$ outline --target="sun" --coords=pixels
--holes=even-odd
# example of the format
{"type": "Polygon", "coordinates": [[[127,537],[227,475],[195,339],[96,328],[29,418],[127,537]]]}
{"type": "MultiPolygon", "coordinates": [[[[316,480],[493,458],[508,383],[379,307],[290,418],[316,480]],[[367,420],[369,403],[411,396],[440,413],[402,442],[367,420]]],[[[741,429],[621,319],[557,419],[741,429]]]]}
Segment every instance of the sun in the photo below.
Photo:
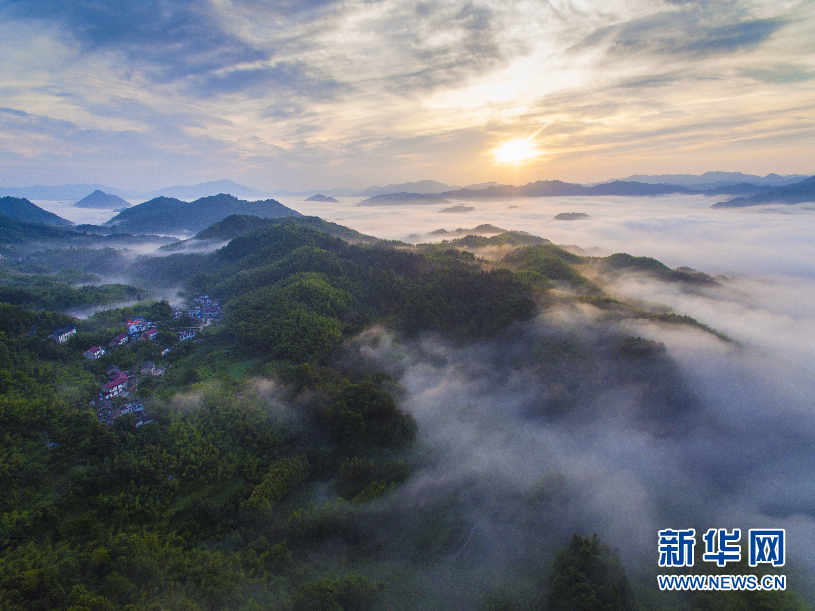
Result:
{"type": "Polygon", "coordinates": [[[504,163],[518,163],[532,159],[539,156],[544,153],[537,148],[531,138],[514,140],[507,142],[492,150],[492,152],[497,162],[504,163]]]}

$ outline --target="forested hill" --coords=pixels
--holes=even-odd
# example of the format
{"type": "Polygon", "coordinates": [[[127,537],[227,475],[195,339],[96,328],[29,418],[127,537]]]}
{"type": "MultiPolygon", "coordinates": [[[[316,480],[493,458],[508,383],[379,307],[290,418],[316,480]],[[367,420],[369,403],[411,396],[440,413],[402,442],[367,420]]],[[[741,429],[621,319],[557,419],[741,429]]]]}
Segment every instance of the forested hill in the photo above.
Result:
{"type": "Polygon", "coordinates": [[[35,222],[18,221],[0,214],[0,245],[14,245],[20,253],[48,244],[52,246],[77,247],[99,245],[109,246],[113,244],[124,245],[171,243],[177,240],[171,237],[146,234],[140,234],[136,235],[111,232],[109,228],[90,225],[84,225],[64,227],[35,222]]]}
{"type": "Polygon", "coordinates": [[[312,216],[301,216],[270,219],[247,215],[231,215],[208,227],[194,236],[195,240],[223,240],[228,241],[238,236],[246,234],[268,225],[290,223],[307,226],[354,243],[377,243],[383,241],[378,238],[364,234],[350,228],[312,216]]]}
{"type": "Polygon", "coordinates": [[[737,198],[724,202],[715,203],[712,207],[717,208],[745,207],[777,203],[784,204],[795,204],[809,202],[815,202],[815,175],[794,184],[769,188],[751,196],[737,198]]]}
{"type": "Polygon", "coordinates": [[[232,215],[249,215],[265,218],[276,218],[290,216],[300,216],[299,212],[289,208],[272,199],[250,202],[223,193],[189,202],[167,197],[159,197],[124,210],[105,224],[115,226],[118,230],[136,233],[157,233],[161,234],[186,233],[196,233],[232,215]]]}
{"type": "Polygon", "coordinates": [[[52,225],[48,225],[38,222],[31,222],[21,221],[4,215],[0,213],[0,244],[20,244],[32,241],[69,241],[76,234],[61,227],[56,227],[52,225]]]}
{"type": "Polygon", "coordinates": [[[28,222],[42,223],[50,225],[71,226],[73,223],[41,208],[24,198],[18,198],[7,196],[0,198],[0,214],[12,219],[28,222]]]}
{"type": "Polygon", "coordinates": [[[130,203],[122,198],[115,195],[109,194],[97,189],[90,194],[76,202],[74,207],[111,209],[118,208],[126,208],[130,207],[130,203]]]}
{"type": "MultiPolygon", "coordinates": [[[[657,323],[694,324],[688,317],[642,312],[609,297],[581,272],[642,273],[677,286],[710,281],[639,256],[579,257],[529,233],[509,232],[417,247],[351,243],[334,235],[343,229],[322,221],[290,216],[244,232],[256,219],[235,217],[203,234],[218,240],[238,232],[225,247],[208,254],[180,254],[142,259],[122,270],[146,281],[138,285],[180,287],[200,304],[220,302],[224,317],[209,324],[173,310],[165,300],[102,311],[82,321],[53,311],[38,286],[27,286],[34,300],[0,303],[0,603],[3,611],[234,611],[514,610],[607,609],[611,611],[679,611],[753,609],[796,611],[804,608],[793,592],[690,592],[661,597],[650,574],[632,586],[617,552],[594,537],[573,536],[564,524],[581,501],[583,484],[533,456],[520,488],[481,474],[479,465],[493,461],[514,428],[491,427],[513,417],[507,404],[519,400],[520,442],[538,427],[605,426],[604,397],[636,388],[637,433],[648,440],[671,439],[698,420],[698,403],[661,343],[632,335],[614,321],[633,315],[657,323]],[[410,390],[399,385],[402,365],[433,374],[435,392],[452,399],[438,411],[456,413],[456,428],[424,426],[408,412],[410,390]],[[579,330],[558,327],[545,309],[575,306],[609,313],[595,324],[587,317],[579,330]],[[472,463],[436,444],[442,435],[459,438],[485,453],[472,463]],[[138,315],[155,325],[155,336],[112,343],[138,315]],[[129,397],[100,398],[100,389],[124,372],[129,397]],[[523,385],[523,396],[512,398],[499,390],[507,379],[523,385]],[[51,333],[75,325],[77,333],[59,345],[51,333]],[[479,391],[469,400],[457,390],[468,377],[479,391]],[[502,259],[487,261],[470,252],[506,250],[502,259]],[[469,423],[489,413],[477,435],[466,435],[469,423]],[[83,356],[91,345],[107,349],[98,359],[83,356]],[[196,336],[182,340],[177,331],[193,327],[196,336]]],[[[47,254],[51,265],[72,265],[64,251],[47,254]]],[[[729,573],[756,572],[742,563],[726,567],[729,573]]],[[[66,284],[81,274],[63,269],[66,284]]],[[[2,259],[6,281],[15,269],[2,259]]],[[[45,279],[27,270],[25,282],[45,279]]]]}
{"type": "Polygon", "coordinates": [[[238,343],[245,348],[293,362],[319,362],[331,354],[342,341],[374,322],[387,322],[403,331],[435,330],[460,338],[487,336],[514,321],[531,317],[535,303],[528,297],[529,289],[504,269],[484,273],[469,254],[452,251],[438,255],[424,255],[383,246],[350,244],[323,231],[299,224],[299,220],[285,220],[234,238],[226,247],[208,255],[177,255],[141,261],[136,268],[140,282],[168,287],[185,281],[190,291],[219,295],[225,302],[227,328],[238,343]]]}

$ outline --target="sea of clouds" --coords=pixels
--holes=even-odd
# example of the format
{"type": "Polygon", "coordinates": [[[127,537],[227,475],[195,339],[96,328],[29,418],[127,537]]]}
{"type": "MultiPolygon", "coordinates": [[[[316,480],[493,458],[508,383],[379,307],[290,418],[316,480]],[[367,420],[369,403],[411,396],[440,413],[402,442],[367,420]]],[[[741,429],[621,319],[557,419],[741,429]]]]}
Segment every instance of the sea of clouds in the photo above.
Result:
{"type": "Polygon", "coordinates": [[[396,496],[402,506],[452,490],[467,500],[473,533],[469,548],[523,558],[530,537],[528,503],[544,493],[558,496],[557,501],[543,501],[537,517],[547,525],[534,541],[561,540],[571,532],[598,531],[634,563],[656,565],[659,528],[742,528],[786,528],[788,557],[815,568],[815,398],[815,247],[815,210],[806,206],[770,206],[738,210],[710,209],[713,200],[699,196],[669,196],[655,198],[534,198],[459,202],[476,209],[462,214],[438,214],[443,205],[356,207],[358,199],[347,198],[335,205],[284,199],[285,205],[384,238],[418,242],[442,239],[435,229],[471,228],[483,223],[529,232],[595,255],[621,252],[657,258],[671,267],[688,266],[716,276],[722,286],[692,291],[639,275],[622,275],[606,288],[616,296],[665,305],[680,314],[687,314],[734,339],[729,344],[704,331],[631,320],[610,326],[589,308],[549,312],[499,342],[460,348],[431,336],[406,345],[374,333],[363,351],[394,375],[407,390],[404,406],[417,418],[428,462],[396,496]],[[656,395],[620,367],[613,354],[604,352],[606,337],[625,332],[664,343],[669,365],[648,374],[676,390],[672,397],[656,395]],[[543,376],[525,349],[549,334],[568,336],[600,356],[592,375],[604,378],[588,382],[572,371],[543,376]],[[565,384],[570,410],[580,417],[551,415],[556,404],[565,384]],[[589,218],[567,222],[553,219],[560,212],[585,212],[589,218]]]}

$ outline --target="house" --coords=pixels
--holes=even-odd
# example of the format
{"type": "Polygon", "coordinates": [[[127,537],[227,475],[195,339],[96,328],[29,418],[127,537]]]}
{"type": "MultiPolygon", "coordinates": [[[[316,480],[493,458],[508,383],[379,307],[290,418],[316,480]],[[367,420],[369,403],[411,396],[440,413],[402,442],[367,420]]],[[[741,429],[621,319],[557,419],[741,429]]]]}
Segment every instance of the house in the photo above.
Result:
{"type": "Polygon", "coordinates": [[[195,331],[189,330],[183,330],[178,333],[178,337],[179,341],[183,341],[195,337],[195,331]]]}
{"type": "Polygon", "coordinates": [[[127,321],[126,326],[129,335],[134,335],[144,330],[147,325],[146,319],[142,316],[137,316],[132,318],[127,321]]]}
{"type": "Polygon", "coordinates": [[[203,307],[203,317],[207,319],[218,318],[222,313],[220,307],[216,305],[208,305],[203,307]]]}
{"type": "Polygon", "coordinates": [[[124,375],[124,379],[116,377],[104,385],[102,386],[101,395],[103,399],[109,399],[113,397],[121,395],[127,389],[127,376],[123,374],[124,375]]]}
{"type": "Polygon", "coordinates": [[[91,360],[98,359],[105,354],[105,350],[102,348],[97,346],[93,346],[83,353],[84,357],[91,360]]]}
{"type": "Polygon", "coordinates": [[[145,330],[142,335],[142,337],[148,340],[153,340],[158,333],[158,330],[155,328],[152,328],[145,330]]]}
{"type": "Polygon", "coordinates": [[[164,348],[161,353],[160,356],[165,356],[170,353],[172,349],[169,347],[165,348],[164,348]]]}
{"type": "Polygon", "coordinates": [[[118,334],[109,342],[109,346],[114,347],[121,346],[129,341],[129,336],[126,334],[118,334]]]}
{"type": "Polygon", "coordinates": [[[120,369],[118,365],[112,364],[106,368],[105,372],[108,378],[110,379],[116,374],[120,372],[120,369]]]}
{"type": "Polygon", "coordinates": [[[58,344],[62,344],[68,341],[70,337],[76,334],[76,327],[68,326],[53,332],[49,337],[55,340],[58,344]]]}
{"type": "Polygon", "coordinates": [[[117,371],[110,376],[110,381],[123,381],[127,382],[129,378],[128,373],[121,371],[117,371]]]}
{"type": "Polygon", "coordinates": [[[144,410],[143,404],[140,402],[128,402],[123,405],[120,410],[120,415],[123,415],[129,413],[143,412],[144,410]]]}

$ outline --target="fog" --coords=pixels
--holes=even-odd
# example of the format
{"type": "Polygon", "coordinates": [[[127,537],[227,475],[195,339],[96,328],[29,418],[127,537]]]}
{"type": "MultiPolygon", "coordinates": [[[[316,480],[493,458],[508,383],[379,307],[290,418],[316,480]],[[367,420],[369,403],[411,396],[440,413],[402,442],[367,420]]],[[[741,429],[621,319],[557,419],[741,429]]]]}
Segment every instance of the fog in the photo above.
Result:
{"type": "Polygon", "coordinates": [[[100,225],[114,217],[117,213],[112,209],[75,207],[75,201],[34,200],[33,203],[41,208],[57,215],[76,224],[87,224],[100,225]]]}
{"type": "Polygon", "coordinates": [[[457,542],[449,548],[448,561],[470,555],[469,570],[487,573],[524,562],[539,549],[563,543],[572,532],[597,533],[619,549],[629,566],[655,570],[659,528],[742,528],[786,528],[788,561],[815,569],[815,453],[815,248],[815,210],[806,206],[778,206],[741,210],[711,210],[713,200],[695,195],[653,198],[552,198],[462,202],[476,210],[453,217],[438,212],[444,205],[357,208],[355,197],[334,205],[287,200],[286,205],[382,238],[439,241],[430,231],[488,223],[545,237],[558,244],[579,246],[591,254],[619,252],[656,257],[671,267],[688,266],[716,276],[721,285],[698,290],[630,273],[607,279],[606,290],[615,296],[668,306],[731,337],[730,343],[699,329],[634,320],[611,323],[589,306],[550,311],[493,342],[461,347],[432,336],[404,344],[384,330],[371,330],[359,339],[358,352],[392,374],[406,390],[402,405],[418,419],[420,434],[420,469],[392,498],[392,509],[454,505],[461,521],[457,542]],[[610,347],[622,333],[662,342],[666,351],[650,368],[623,362],[610,347]],[[578,344],[590,356],[591,368],[580,371],[580,359],[541,361],[535,347],[564,341],[578,344]],[[552,218],[560,212],[585,212],[589,219],[562,222],[552,218]]]}
{"type": "Polygon", "coordinates": [[[815,277],[815,250],[811,246],[815,217],[812,204],[767,206],[745,209],[710,209],[717,198],[675,195],[651,198],[601,197],[518,198],[493,200],[455,201],[475,208],[474,212],[451,215],[439,213],[448,204],[356,207],[361,198],[340,198],[340,204],[308,202],[295,198],[280,198],[282,203],[304,214],[315,215],[379,237],[409,241],[438,241],[445,236],[429,235],[435,229],[471,228],[483,223],[491,223],[503,228],[530,232],[558,243],[654,257],[672,267],[689,266],[711,273],[762,275],[769,274],[815,277]],[[555,220],[553,216],[563,212],[583,212],[589,215],[587,219],[568,221],[555,220]],[[420,239],[407,239],[413,233],[420,239]]]}
{"type": "MultiPolygon", "coordinates": [[[[590,306],[563,306],[509,330],[500,339],[462,347],[432,335],[406,343],[384,329],[370,329],[349,346],[347,357],[390,373],[405,391],[399,403],[416,418],[420,428],[414,475],[390,497],[372,505],[371,524],[378,526],[396,563],[409,544],[412,524],[442,513],[450,522],[436,549],[436,564],[427,568],[438,579],[480,579],[500,583],[506,573],[536,564],[574,532],[598,534],[620,550],[628,567],[656,570],[658,529],[679,528],[787,528],[787,560],[815,571],[815,409],[815,247],[815,210],[810,206],[770,206],[737,210],[711,210],[716,200],[699,196],[668,196],[656,198],[582,197],[455,202],[475,208],[470,213],[440,214],[450,204],[356,207],[361,198],[342,198],[338,205],[280,198],[289,207],[378,237],[416,242],[441,240],[438,229],[470,228],[485,223],[528,232],[594,255],[620,252],[653,257],[672,267],[688,266],[715,276],[720,285],[701,289],[661,282],[645,275],[623,274],[603,280],[605,290],[617,298],[662,305],[694,318],[733,339],[728,343],[700,329],[630,319],[612,322],[590,306]],[[665,349],[643,362],[621,358],[616,347],[627,334],[663,343],[665,349]],[[563,221],[553,219],[559,212],[586,212],[587,219],[563,221]],[[394,529],[405,534],[391,541],[394,529]]],[[[73,209],[84,214],[101,211],[73,209]]]]}

